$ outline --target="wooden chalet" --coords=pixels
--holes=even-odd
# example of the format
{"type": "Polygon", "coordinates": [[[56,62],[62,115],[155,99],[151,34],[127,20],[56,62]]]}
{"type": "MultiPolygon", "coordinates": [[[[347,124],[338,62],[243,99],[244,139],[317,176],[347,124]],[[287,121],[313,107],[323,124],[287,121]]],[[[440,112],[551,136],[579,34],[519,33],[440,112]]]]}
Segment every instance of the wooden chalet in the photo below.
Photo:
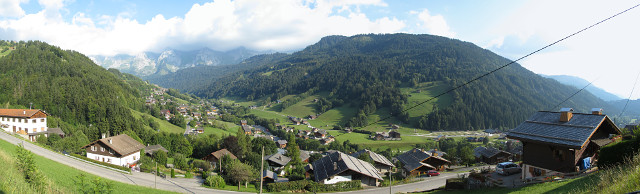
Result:
{"type": "Polygon", "coordinates": [[[483,162],[487,164],[495,164],[508,161],[511,159],[512,155],[511,153],[494,148],[488,147],[483,147],[481,146],[474,149],[474,155],[476,159],[477,162],[483,162]]]}
{"type": "Polygon", "coordinates": [[[37,109],[0,109],[0,127],[7,132],[12,132],[21,135],[25,138],[27,138],[31,141],[35,141],[38,135],[43,134],[46,136],[48,136],[47,118],[48,114],[41,110],[37,109]]]}
{"type": "Polygon", "coordinates": [[[286,141],[288,140],[277,140],[276,143],[278,147],[283,149],[286,148],[288,142],[286,141]]]}
{"type": "Polygon", "coordinates": [[[146,147],[143,144],[125,134],[121,134],[116,136],[103,138],[90,143],[82,147],[82,148],[86,150],[86,157],[92,159],[99,161],[108,163],[120,166],[128,166],[136,163],[140,158],[140,150],[146,147]]]}
{"type": "Polygon", "coordinates": [[[523,168],[522,179],[541,176],[574,172],[587,168],[598,159],[598,153],[600,148],[612,142],[612,137],[620,135],[621,131],[608,116],[602,114],[601,109],[594,109],[591,114],[573,113],[573,109],[569,108],[564,108],[559,112],[554,112],[542,111],[538,112],[507,134],[507,138],[520,140],[523,145],[522,154],[523,168]]]}
{"type": "Polygon", "coordinates": [[[217,165],[218,164],[222,161],[220,161],[223,157],[223,156],[227,155],[232,159],[237,159],[237,157],[232,153],[226,149],[221,149],[206,156],[202,159],[210,162],[215,169],[217,165]]]}
{"type": "Polygon", "coordinates": [[[411,150],[397,156],[396,155],[396,160],[402,163],[403,170],[402,174],[406,177],[411,176],[419,176],[425,174],[430,170],[436,170],[441,171],[445,169],[451,162],[439,156],[436,156],[429,153],[416,148],[411,150]]]}
{"type": "Polygon", "coordinates": [[[362,185],[374,186],[378,186],[383,179],[379,172],[375,168],[372,164],[358,159],[352,156],[339,152],[334,152],[324,157],[313,162],[312,170],[315,181],[325,184],[334,184],[340,182],[356,180],[361,180],[362,185]]]}
{"type": "Polygon", "coordinates": [[[385,157],[372,151],[365,149],[354,153],[350,155],[359,159],[360,155],[364,154],[371,158],[374,162],[374,167],[381,173],[385,173],[390,171],[395,165],[385,157]]]}

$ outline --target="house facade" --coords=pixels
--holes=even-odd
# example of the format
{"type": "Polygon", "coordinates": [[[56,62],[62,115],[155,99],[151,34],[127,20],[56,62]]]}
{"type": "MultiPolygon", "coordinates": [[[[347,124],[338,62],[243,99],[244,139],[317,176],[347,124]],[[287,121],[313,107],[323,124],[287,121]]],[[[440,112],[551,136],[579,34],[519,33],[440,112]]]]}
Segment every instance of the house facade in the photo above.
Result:
{"type": "Polygon", "coordinates": [[[0,127],[5,131],[14,133],[22,135],[34,142],[37,136],[44,133],[47,137],[49,134],[45,133],[48,129],[47,124],[47,115],[44,111],[37,109],[0,109],[0,127]]]}
{"type": "Polygon", "coordinates": [[[109,163],[114,165],[123,166],[129,166],[136,163],[140,158],[140,150],[146,147],[139,142],[125,134],[115,136],[102,138],[82,147],[87,153],[86,157],[92,159],[103,162],[109,163]]]}
{"type": "Polygon", "coordinates": [[[621,134],[620,130],[607,115],[602,115],[602,111],[594,111],[590,114],[580,113],[573,113],[573,109],[569,108],[564,108],[559,112],[540,111],[512,130],[507,134],[507,138],[520,140],[523,145],[522,152],[522,179],[527,179],[536,177],[574,172],[587,168],[598,159],[598,152],[600,148],[612,142],[614,137],[621,134]]]}

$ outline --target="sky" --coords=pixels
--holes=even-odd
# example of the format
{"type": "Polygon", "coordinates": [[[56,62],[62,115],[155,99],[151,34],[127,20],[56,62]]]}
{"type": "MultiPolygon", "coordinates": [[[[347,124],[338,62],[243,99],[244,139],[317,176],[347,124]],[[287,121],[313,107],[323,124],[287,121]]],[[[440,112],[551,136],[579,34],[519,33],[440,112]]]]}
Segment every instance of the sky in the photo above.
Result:
{"type": "MultiPolygon", "coordinates": [[[[369,33],[405,33],[438,35],[470,42],[510,59],[517,59],[617,13],[637,5],[640,1],[625,0],[615,1],[573,0],[560,1],[544,0],[533,1],[461,0],[217,0],[208,1],[131,0],[0,0],[0,40],[41,40],[65,49],[75,50],[88,55],[98,55],[135,54],[147,51],[160,52],[167,49],[196,50],[205,47],[222,51],[242,47],[262,51],[293,51],[302,49],[329,35],[343,35],[347,36],[369,33]]],[[[639,7],[528,57],[518,63],[536,73],[550,75],[572,75],[591,81],[594,85],[626,99],[633,92],[632,99],[640,98],[640,83],[633,90],[636,78],[640,71],[640,63],[636,56],[640,54],[640,11],[639,7]]]]}

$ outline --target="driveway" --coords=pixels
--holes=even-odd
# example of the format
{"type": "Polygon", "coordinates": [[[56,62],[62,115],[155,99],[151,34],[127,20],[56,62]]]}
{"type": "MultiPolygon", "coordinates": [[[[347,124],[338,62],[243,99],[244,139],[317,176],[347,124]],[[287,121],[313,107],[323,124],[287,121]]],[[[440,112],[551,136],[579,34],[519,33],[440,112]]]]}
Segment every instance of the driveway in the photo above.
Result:
{"type": "Polygon", "coordinates": [[[446,185],[446,179],[453,178],[457,178],[459,174],[467,174],[464,172],[459,173],[443,173],[438,176],[421,178],[422,180],[418,182],[410,183],[391,187],[391,192],[389,187],[382,187],[370,189],[354,191],[344,192],[340,192],[340,194],[379,194],[400,193],[415,192],[419,191],[423,191],[435,189],[446,185]]]}

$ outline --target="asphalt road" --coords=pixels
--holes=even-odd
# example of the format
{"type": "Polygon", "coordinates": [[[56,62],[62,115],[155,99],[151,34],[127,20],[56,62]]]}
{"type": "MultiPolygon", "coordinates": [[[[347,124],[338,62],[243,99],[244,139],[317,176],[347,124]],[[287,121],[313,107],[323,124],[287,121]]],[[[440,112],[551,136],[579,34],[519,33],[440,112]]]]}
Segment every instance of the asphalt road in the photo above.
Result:
{"type": "MultiPolygon", "coordinates": [[[[0,131],[0,138],[13,144],[23,143],[25,148],[36,154],[52,160],[101,177],[124,183],[154,188],[154,179],[157,178],[157,188],[163,190],[185,193],[211,193],[236,194],[241,192],[218,190],[211,189],[202,187],[198,179],[171,178],[165,179],[158,177],[148,173],[133,172],[132,174],[126,174],[85,163],[35,145],[12,136],[0,131]]],[[[425,178],[421,181],[392,187],[391,193],[422,191],[438,188],[445,185],[447,178],[454,178],[458,176],[458,173],[444,173],[439,176],[425,178]]],[[[356,191],[340,192],[344,194],[353,194],[390,193],[388,186],[383,188],[375,188],[356,191]]]]}

